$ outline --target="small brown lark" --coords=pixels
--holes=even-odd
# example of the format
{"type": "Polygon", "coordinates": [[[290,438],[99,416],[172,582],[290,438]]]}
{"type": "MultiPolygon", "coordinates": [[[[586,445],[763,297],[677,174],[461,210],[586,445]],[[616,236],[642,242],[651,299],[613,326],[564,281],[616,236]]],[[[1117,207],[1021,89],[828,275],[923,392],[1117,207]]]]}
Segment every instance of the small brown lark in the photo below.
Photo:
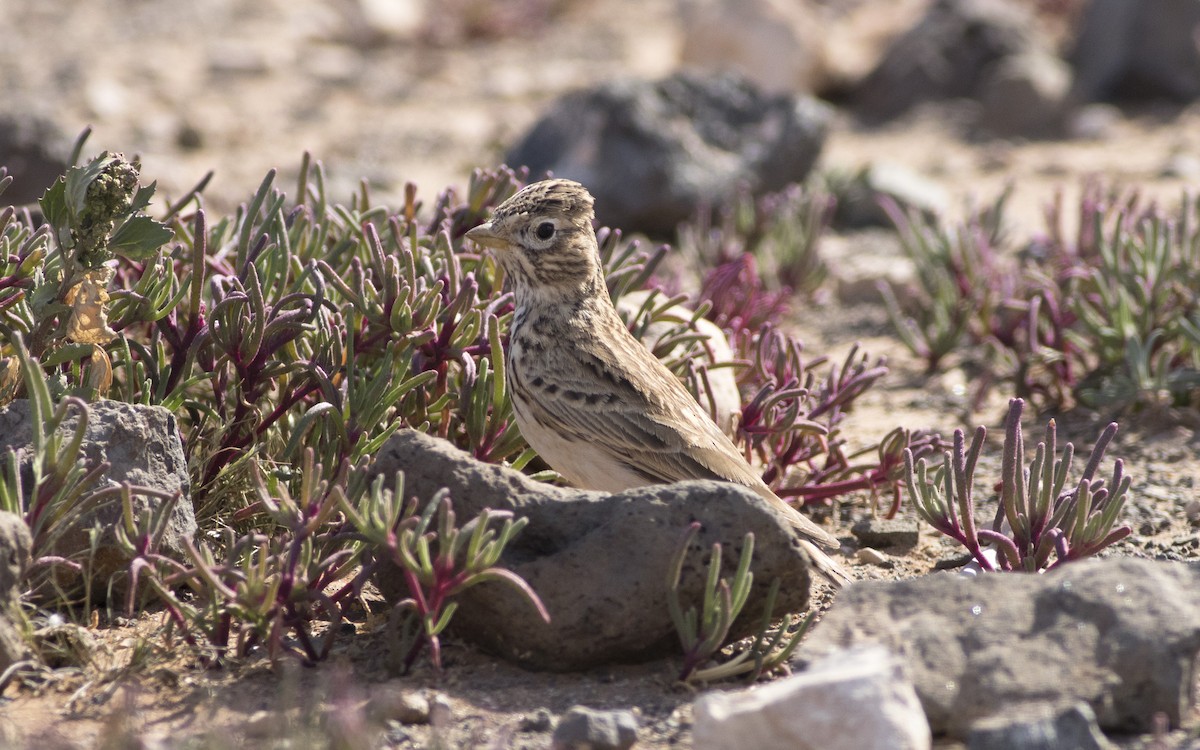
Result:
{"type": "Polygon", "coordinates": [[[516,307],[510,334],[507,376],[517,422],[525,439],[550,466],[579,488],[615,492],[639,486],[695,479],[728,480],[755,490],[787,517],[797,530],[815,567],[836,585],[851,580],[838,564],[813,544],[837,550],[838,540],[775,495],[677,378],[630,333],[613,306],[606,285],[593,224],[593,198],[581,184],[559,178],[529,185],[497,208],[491,220],[467,232],[469,239],[494,250],[508,277],[516,307]]]}

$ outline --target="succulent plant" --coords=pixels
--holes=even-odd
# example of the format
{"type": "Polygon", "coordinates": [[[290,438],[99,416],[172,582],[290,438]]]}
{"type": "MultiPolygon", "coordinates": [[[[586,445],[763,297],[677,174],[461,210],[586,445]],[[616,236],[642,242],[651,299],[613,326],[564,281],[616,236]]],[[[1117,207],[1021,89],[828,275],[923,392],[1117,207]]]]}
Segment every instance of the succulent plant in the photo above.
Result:
{"type": "MultiPolygon", "coordinates": [[[[421,546],[465,539],[449,520],[451,508],[436,502],[422,514],[407,509],[394,533],[420,527],[402,543],[347,519],[370,519],[383,499],[357,482],[358,468],[398,429],[416,429],[445,438],[482,460],[534,472],[544,468],[515,428],[502,356],[513,309],[498,263],[463,242],[463,235],[515,191],[528,175],[505,168],[474,172],[464,193],[447,190],[426,201],[411,184],[395,212],[373,204],[366,185],[345,206],[329,200],[321,165],[305,155],[293,195],[284,191],[271,171],[249,199],[228,216],[214,217],[203,205],[207,176],[154,220],[146,214],[154,186],[141,186],[136,163],[104,153],[69,171],[41,200],[46,224],[9,207],[0,217],[0,399],[29,395],[27,371],[38,372],[51,413],[101,397],[164,406],[178,417],[202,538],[181,561],[158,550],[163,518],[126,515],[120,530],[138,592],[152,591],[204,660],[232,659],[258,648],[312,662],[326,655],[353,583],[344,581],[333,595],[323,589],[377,553],[422,562],[421,546]]],[[[657,277],[668,248],[645,248],[614,230],[599,230],[602,259],[613,300],[645,294],[628,321],[639,338],[656,330],[653,349],[692,389],[701,403],[716,405],[710,384],[715,367],[736,368],[744,403],[735,415],[736,437],[779,493],[818,503],[853,490],[898,492],[900,447],[926,452],[933,445],[902,430],[890,436],[874,461],[846,455],[839,429],[853,401],[887,372],[883,362],[854,351],[839,365],[803,355],[800,342],[772,323],[786,308],[785,289],[813,289],[822,272],[816,244],[830,212],[827,199],[796,189],[726,208],[712,232],[690,250],[713,273],[694,298],[657,277]],[[703,315],[725,326],[735,361],[718,357],[703,315]]],[[[476,548],[451,575],[414,567],[407,665],[428,644],[435,660],[459,570],[495,571],[494,562],[476,570],[476,548]]],[[[483,530],[489,556],[504,544],[489,528],[500,516],[492,513],[463,527],[483,530]]],[[[52,478],[65,460],[49,447],[41,454],[52,478]]],[[[74,474],[48,494],[76,498],[74,474]]],[[[520,527],[503,518],[497,534],[509,539],[520,527]]]]}
{"type": "Polygon", "coordinates": [[[1100,435],[1079,480],[1070,488],[1066,487],[1075,451],[1072,443],[1066,443],[1061,459],[1057,451],[1057,433],[1054,419],[1047,423],[1044,441],[1037,445],[1034,457],[1027,469],[1020,419],[1024,403],[1018,398],[1010,402],[1003,452],[998,511],[990,529],[981,527],[975,516],[974,471],[986,437],[986,428],[978,427],[968,449],[962,429],[955,431],[952,450],[944,451],[942,465],[930,476],[925,459],[915,459],[909,449],[904,452],[907,491],[914,510],[935,529],[963,544],[981,568],[1035,572],[1093,555],[1132,533],[1130,527],[1116,525],[1131,482],[1120,459],[1116,459],[1109,483],[1095,477],[1103,456],[1117,429],[1116,423],[1109,424],[1100,435]],[[985,544],[992,544],[1000,551],[995,562],[982,550],[985,544]]]}
{"type": "Polygon", "coordinates": [[[1141,203],[1137,194],[1104,190],[1097,182],[1086,185],[1078,207],[1079,229],[1074,237],[1066,236],[1061,195],[1047,211],[1048,231],[1016,249],[1001,230],[1005,195],[956,229],[947,229],[926,218],[890,209],[905,248],[917,267],[916,282],[901,289],[883,288],[897,331],[910,350],[934,370],[952,353],[978,361],[980,370],[994,375],[981,378],[981,388],[1000,380],[1012,382],[1018,394],[1048,408],[1068,409],[1077,402],[1115,412],[1151,407],[1165,411],[1200,405],[1200,306],[1194,292],[1200,282],[1200,203],[1189,196],[1172,213],[1141,203]]]}

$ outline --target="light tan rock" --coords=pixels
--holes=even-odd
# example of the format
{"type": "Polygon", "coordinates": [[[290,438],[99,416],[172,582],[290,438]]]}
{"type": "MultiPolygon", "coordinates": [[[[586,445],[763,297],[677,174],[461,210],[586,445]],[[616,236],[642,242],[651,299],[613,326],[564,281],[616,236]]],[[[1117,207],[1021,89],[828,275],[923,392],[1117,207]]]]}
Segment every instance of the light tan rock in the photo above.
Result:
{"type": "Polygon", "coordinates": [[[712,692],[702,695],[695,704],[694,745],[697,750],[738,750],[749,747],[758,750],[915,750],[931,748],[931,732],[914,689],[905,675],[900,660],[882,646],[871,646],[832,654],[813,665],[809,670],[775,682],[739,691],[712,692]]]}

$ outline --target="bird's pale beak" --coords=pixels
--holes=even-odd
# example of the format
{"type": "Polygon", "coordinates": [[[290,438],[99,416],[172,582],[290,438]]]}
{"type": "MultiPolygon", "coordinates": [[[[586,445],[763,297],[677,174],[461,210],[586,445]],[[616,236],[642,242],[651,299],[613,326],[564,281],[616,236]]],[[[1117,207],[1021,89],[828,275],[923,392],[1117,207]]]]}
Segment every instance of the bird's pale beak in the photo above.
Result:
{"type": "Polygon", "coordinates": [[[465,236],[478,244],[488,248],[501,249],[507,247],[508,242],[494,231],[491,222],[487,222],[468,231],[465,236]]]}

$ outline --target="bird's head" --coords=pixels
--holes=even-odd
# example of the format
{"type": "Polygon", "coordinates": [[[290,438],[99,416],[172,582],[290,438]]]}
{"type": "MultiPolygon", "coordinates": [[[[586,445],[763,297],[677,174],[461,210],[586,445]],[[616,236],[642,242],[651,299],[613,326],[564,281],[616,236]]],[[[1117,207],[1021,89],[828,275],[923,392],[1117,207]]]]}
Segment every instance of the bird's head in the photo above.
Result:
{"type": "Polygon", "coordinates": [[[594,217],[593,198],[583,186],[573,181],[554,178],[529,185],[497,207],[491,220],[469,231],[466,236],[480,245],[493,250],[508,276],[520,303],[522,297],[528,294],[569,295],[587,287],[599,278],[603,290],[603,277],[596,238],[592,224],[594,217]]]}

